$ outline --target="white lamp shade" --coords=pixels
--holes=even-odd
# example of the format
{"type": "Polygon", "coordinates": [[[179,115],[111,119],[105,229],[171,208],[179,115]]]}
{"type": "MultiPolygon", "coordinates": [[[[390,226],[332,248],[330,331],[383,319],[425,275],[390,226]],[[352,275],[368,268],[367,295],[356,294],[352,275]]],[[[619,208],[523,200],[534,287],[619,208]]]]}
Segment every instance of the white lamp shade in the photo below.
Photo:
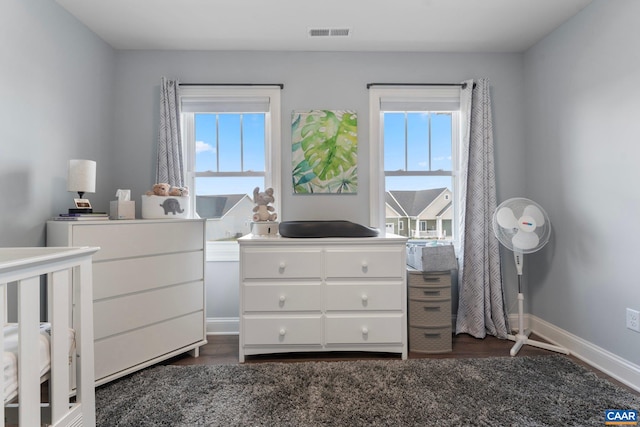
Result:
{"type": "Polygon", "coordinates": [[[71,159],[69,161],[67,185],[68,192],[86,192],[93,193],[95,192],[96,178],[96,162],[91,160],[85,160],[71,159]]]}

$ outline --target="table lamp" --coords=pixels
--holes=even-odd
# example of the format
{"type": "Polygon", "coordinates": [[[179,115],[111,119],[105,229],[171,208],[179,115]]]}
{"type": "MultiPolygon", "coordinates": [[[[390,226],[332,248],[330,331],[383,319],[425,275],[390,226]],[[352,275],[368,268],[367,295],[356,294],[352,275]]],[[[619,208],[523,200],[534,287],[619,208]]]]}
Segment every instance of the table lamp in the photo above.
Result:
{"type": "Polygon", "coordinates": [[[83,198],[84,192],[95,193],[96,177],[96,161],[89,160],[69,159],[67,186],[68,191],[78,193],[78,199],[75,199],[75,208],[69,209],[69,213],[92,213],[91,205],[89,201],[83,198]]]}

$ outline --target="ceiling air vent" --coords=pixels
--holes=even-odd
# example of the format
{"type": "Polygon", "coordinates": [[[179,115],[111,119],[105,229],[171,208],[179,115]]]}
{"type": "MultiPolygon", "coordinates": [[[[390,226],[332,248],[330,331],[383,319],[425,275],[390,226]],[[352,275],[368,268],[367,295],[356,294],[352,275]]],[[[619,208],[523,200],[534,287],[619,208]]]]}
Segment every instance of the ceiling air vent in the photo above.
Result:
{"type": "Polygon", "coordinates": [[[350,36],[350,28],[312,28],[308,30],[309,37],[346,37],[350,36]]]}

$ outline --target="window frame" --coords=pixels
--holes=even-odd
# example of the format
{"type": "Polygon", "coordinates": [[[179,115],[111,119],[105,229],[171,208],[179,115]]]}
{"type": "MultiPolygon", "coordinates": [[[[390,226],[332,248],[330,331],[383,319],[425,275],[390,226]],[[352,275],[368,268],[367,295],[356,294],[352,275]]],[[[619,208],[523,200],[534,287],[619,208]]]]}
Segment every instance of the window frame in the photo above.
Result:
{"type": "MultiPolygon", "coordinates": [[[[409,103],[416,102],[437,103],[441,102],[450,104],[452,99],[457,99],[459,104],[461,89],[459,85],[443,86],[423,86],[407,85],[397,86],[377,86],[369,88],[369,110],[370,166],[369,170],[370,192],[370,225],[382,230],[386,230],[385,211],[385,190],[384,155],[383,115],[385,111],[382,107],[383,99],[395,99],[409,103]]],[[[462,140],[460,106],[455,109],[447,109],[453,112],[452,117],[452,191],[454,195],[459,194],[461,173],[459,163],[462,140]]],[[[453,244],[458,247],[460,234],[458,229],[460,208],[454,205],[453,226],[453,244]]]]}
{"type": "MultiPolygon", "coordinates": [[[[281,92],[280,86],[199,86],[187,86],[180,89],[180,97],[181,103],[184,98],[218,98],[223,99],[269,97],[269,111],[265,113],[265,170],[264,174],[265,188],[272,187],[276,195],[281,195],[282,188],[280,175],[281,167],[281,92]]],[[[195,189],[195,117],[195,113],[181,113],[181,125],[186,154],[185,168],[186,182],[190,189],[195,189]]],[[[277,197],[273,205],[276,212],[280,212],[281,197],[277,197]]],[[[195,212],[195,190],[190,201],[191,212],[195,212]]]]}
{"type": "MultiPolygon", "coordinates": [[[[281,196],[282,192],[281,169],[281,152],[282,148],[281,127],[281,87],[277,85],[250,85],[246,86],[195,85],[189,85],[180,87],[180,103],[184,99],[197,99],[218,98],[226,100],[241,99],[247,99],[265,96],[269,98],[269,110],[265,114],[265,169],[264,176],[265,188],[272,187],[276,196],[273,205],[276,212],[281,213],[281,196]]],[[[196,218],[197,216],[195,206],[196,201],[195,192],[195,116],[195,112],[181,113],[181,126],[185,164],[185,183],[192,191],[190,199],[190,208],[196,218]]],[[[207,241],[206,262],[217,261],[223,262],[239,260],[239,247],[236,242],[212,241],[207,241]]]]}

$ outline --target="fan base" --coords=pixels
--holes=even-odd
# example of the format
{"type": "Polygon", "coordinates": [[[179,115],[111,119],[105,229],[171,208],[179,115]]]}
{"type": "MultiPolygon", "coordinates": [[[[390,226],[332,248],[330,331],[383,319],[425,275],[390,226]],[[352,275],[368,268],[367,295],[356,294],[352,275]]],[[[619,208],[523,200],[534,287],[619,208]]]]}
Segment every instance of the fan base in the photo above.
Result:
{"type": "Polygon", "coordinates": [[[568,350],[562,347],[553,345],[546,343],[534,340],[528,339],[529,332],[525,331],[525,334],[508,335],[509,340],[515,341],[514,345],[510,351],[510,356],[515,356],[519,351],[525,344],[544,349],[568,355],[571,353],[568,350]]]}

